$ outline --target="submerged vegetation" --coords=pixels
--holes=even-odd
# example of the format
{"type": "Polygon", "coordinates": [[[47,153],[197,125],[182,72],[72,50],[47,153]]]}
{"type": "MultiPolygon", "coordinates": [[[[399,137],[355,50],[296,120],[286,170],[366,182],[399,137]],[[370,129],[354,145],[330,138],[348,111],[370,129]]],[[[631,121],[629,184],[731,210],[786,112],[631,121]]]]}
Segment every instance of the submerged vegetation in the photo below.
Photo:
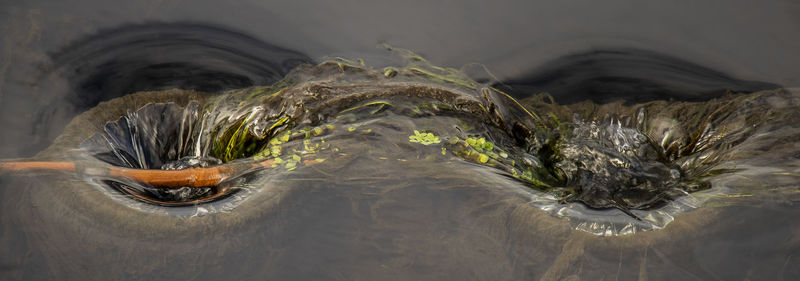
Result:
{"type": "Polygon", "coordinates": [[[440,139],[436,136],[431,133],[420,133],[419,131],[415,130],[414,131],[414,135],[409,136],[409,141],[413,143],[419,143],[423,145],[427,145],[436,144],[440,143],[440,139]]]}
{"type": "Polygon", "coordinates": [[[791,113],[769,107],[765,100],[786,98],[778,92],[747,95],[731,95],[705,102],[671,102],[657,101],[634,105],[615,103],[600,105],[589,102],[559,106],[549,95],[541,94],[518,101],[492,86],[492,82],[478,83],[460,70],[434,66],[412,52],[388,47],[404,59],[404,66],[373,70],[363,62],[338,58],[316,65],[302,65],[274,85],[239,89],[184,107],[163,104],[149,105],[113,123],[82,145],[94,156],[113,165],[136,169],[205,169],[213,167],[231,167],[219,181],[228,183],[225,188],[190,186],[175,191],[162,189],[144,182],[118,181],[111,186],[141,200],[162,205],[196,204],[199,200],[220,198],[237,190],[234,179],[262,172],[287,173],[315,164],[344,165],[359,157],[384,160],[456,163],[506,176],[525,186],[538,206],[559,214],[575,213],[572,206],[580,205],[590,210],[619,210],[633,220],[659,227],[684,207],[670,205],[691,193],[714,188],[708,179],[737,171],[731,167],[720,167],[720,163],[743,156],[732,152],[770,120],[779,120],[791,113]]]}

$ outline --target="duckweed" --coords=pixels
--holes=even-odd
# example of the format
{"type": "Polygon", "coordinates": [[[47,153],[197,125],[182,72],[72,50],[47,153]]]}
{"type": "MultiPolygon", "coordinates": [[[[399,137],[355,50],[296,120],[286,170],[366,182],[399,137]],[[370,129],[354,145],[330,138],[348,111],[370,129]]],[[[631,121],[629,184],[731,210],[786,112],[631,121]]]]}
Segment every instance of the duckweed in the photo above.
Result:
{"type": "Polygon", "coordinates": [[[494,149],[494,144],[491,142],[486,141],[484,137],[478,138],[470,137],[465,140],[466,143],[474,149],[478,151],[478,152],[491,151],[494,149]]]}
{"type": "Polygon", "coordinates": [[[423,145],[428,145],[441,143],[439,137],[431,133],[422,133],[417,130],[414,130],[414,135],[409,136],[409,141],[413,143],[419,143],[423,145]]]}
{"type": "Polygon", "coordinates": [[[392,77],[396,76],[398,72],[397,69],[390,67],[388,67],[384,69],[384,76],[391,78],[392,77]]]}

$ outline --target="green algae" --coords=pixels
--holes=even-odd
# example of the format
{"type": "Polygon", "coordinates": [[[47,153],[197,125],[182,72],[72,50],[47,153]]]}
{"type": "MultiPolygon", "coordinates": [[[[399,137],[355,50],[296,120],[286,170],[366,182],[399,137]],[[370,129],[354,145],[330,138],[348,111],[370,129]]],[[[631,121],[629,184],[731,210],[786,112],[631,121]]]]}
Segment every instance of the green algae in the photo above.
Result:
{"type": "Polygon", "coordinates": [[[419,143],[423,145],[428,145],[441,143],[439,137],[431,133],[422,133],[416,130],[415,130],[413,135],[409,136],[409,141],[413,143],[419,143]]]}
{"type": "MultiPolygon", "coordinates": [[[[612,174],[606,179],[614,185],[611,189],[626,189],[643,180],[648,181],[648,186],[660,186],[646,175],[631,181],[626,177],[644,174],[638,171],[630,172],[613,170],[637,168],[633,156],[613,152],[615,148],[600,140],[576,133],[579,126],[593,126],[597,120],[568,123],[563,109],[556,109],[553,101],[538,108],[524,105],[503,91],[476,82],[459,69],[435,66],[423,58],[407,50],[384,46],[405,59],[405,66],[372,70],[361,60],[350,60],[341,58],[300,69],[273,87],[253,89],[236,93],[249,99],[244,101],[233,98],[227,102],[237,117],[221,126],[211,154],[225,162],[248,157],[258,160],[283,157],[285,169],[295,169],[301,162],[285,157],[294,153],[306,156],[320,154],[317,159],[330,159],[320,153],[331,146],[316,138],[325,135],[359,134],[366,135],[374,134],[372,128],[360,129],[364,121],[394,114],[423,119],[440,116],[454,119],[459,132],[441,133],[438,127],[418,126],[407,138],[407,142],[427,146],[436,146],[439,151],[431,152],[420,147],[420,152],[454,156],[468,162],[497,169],[537,190],[545,192],[555,191],[568,200],[589,200],[581,198],[572,199],[581,189],[578,185],[593,184],[592,180],[584,180],[587,174],[612,174]],[[585,152],[598,154],[596,159],[585,158],[580,147],[589,147],[585,152]],[[263,111],[247,110],[265,104],[263,111]],[[335,128],[329,122],[343,123],[335,128]],[[542,118],[536,112],[547,112],[542,118]],[[299,143],[289,145],[295,139],[299,143]]],[[[671,161],[707,149],[726,135],[709,131],[706,121],[694,126],[687,140],[667,140],[666,145],[654,152],[658,156],[653,165],[667,165],[666,170],[672,169],[671,161]]],[[[720,160],[715,158],[700,158],[684,163],[682,169],[696,171],[687,175],[696,182],[681,185],[686,192],[708,188],[701,179],[706,174],[696,167],[707,167],[720,160]]],[[[611,199],[592,203],[598,208],[618,206],[619,202],[611,199]]],[[[590,107],[571,112],[577,116],[597,116],[590,107]]],[[[657,129],[647,124],[632,129],[651,134],[657,129]]],[[[333,147],[342,154],[349,154],[347,147],[333,147]]],[[[715,110],[707,120],[712,120],[720,114],[715,110]]],[[[629,131],[619,129],[622,137],[629,131]]],[[[648,208],[652,205],[644,204],[636,207],[648,208]]],[[[601,186],[584,186],[585,190],[601,186]]],[[[217,100],[216,105],[227,104],[217,100]]],[[[409,157],[391,157],[401,159],[409,157]]]]}

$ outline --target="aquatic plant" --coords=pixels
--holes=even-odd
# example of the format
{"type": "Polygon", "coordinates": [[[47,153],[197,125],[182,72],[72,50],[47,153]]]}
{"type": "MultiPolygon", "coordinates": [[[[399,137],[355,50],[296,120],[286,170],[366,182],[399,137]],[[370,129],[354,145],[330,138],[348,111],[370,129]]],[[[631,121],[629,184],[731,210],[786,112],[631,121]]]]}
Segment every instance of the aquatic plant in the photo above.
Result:
{"type": "MultiPolygon", "coordinates": [[[[167,116],[196,116],[184,121],[185,125],[168,127],[181,137],[179,142],[165,145],[180,145],[157,166],[145,163],[141,149],[145,142],[129,145],[108,142],[113,139],[147,138],[148,129],[138,129],[128,124],[157,128],[159,124],[141,123],[136,111],[114,123],[86,144],[103,148],[90,152],[114,165],[107,176],[127,178],[117,188],[141,200],[165,205],[212,200],[235,189],[208,189],[224,182],[263,170],[290,172],[323,162],[344,165],[353,154],[381,160],[457,162],[484,168],[517,180],[534,195],[543,209],[564,210],[573,204],[581,204],[593,209],[617,209],[636,219],[642,219],[686,194],[712,188],[706,179],[734,171],[715,167],[740,140],[753,134],[755,126],[781,117],[776,114],[761,116],[730,113],[760,97],[755,95],[744,98],[730,97],[702,104],[677,103],[667,104],[657,102],[630,106],[583,103],[567,106],[558,105],[545,95],[518,101],[492,86],[475,82],[459,70],[434,66],[419,56],[404,50],[392,48],[406,60],[405,66],[373,70],[363,62],[338,58],[315,65],[302,65],[275,85],[233,90],[193,107],[164,107],[167,116]],[[166,192],[162,189],[179,189],[204,187],[203,192],[166,192]],[[133,170],[138,169],[165,169],[170,167],[183,170],[133,170]],[[364,144],[376,145],[374,149],[362,148],[364,144]]],[[[32,163],[2,164],[5,169],[21,170],[45,168],[79,169],[66,163],[32,163]]]]}
{"type": "Polygon", "coordinates": [[[420,133],[419,131],[415,130],[414,129],[414,134],[410,136],[409,137],[409,141],[413,143],[419,143],[423,145],[427,145],[436,144],[440,143],[440,138],[431,133],[420,133]]]}

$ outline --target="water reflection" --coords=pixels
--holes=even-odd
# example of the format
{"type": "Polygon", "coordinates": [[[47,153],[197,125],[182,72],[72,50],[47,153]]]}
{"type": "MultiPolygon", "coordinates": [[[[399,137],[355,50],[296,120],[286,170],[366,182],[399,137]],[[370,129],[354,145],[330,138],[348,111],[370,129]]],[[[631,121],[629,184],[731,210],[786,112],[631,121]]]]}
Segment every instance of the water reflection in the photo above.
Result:
{"type": "Polygon", "coordinates": [[[241,33],[208,25],[188,23],[137,25],[105,30],[74,43],[52,55],[54,72],[71,83],[69,90],[72,94],[68,99],[80,111],[86,110],[101,101],[140,91],[165,90],[175,88],[208,92],[217,92],[257,85],[269,85],[281,79],[292,69],[302,63],[312,62],[310,58],[298,52],[278,47],[241,33]]]}
{"type": "MultiPolygon", "coordinates": [[[[36,118],[17,120],[20,116],[8,116],[3,120],[15,120],[8,125],[31,128],[34,132],[23,129],[11,130],[4,136],[17,150],[8,149],[1,154],[7,157],[30,156],[47,146],[73,116],[109,99],[140,91],[151,90],[164,90],[176,88],[214,93],[256,85],[269,85],[281,79],[297,65],[312,61],[307,55],[270,44],[236,31],[198,23],[153,23],[108,29],[74,42],[50,54],[48,59],[40,61],[39,69],[30,74],[35,86],[23,85],[15,89],[45,96],[36,106],[27,104],[32,101],[10,99],[6,102],[18,103],[16,107],[25,108],[31,107],[33,112],[23,113],[36,118]],[[27,137],[30,141],[21,142],[29,133],[38,137],[27,137]]],[[[42,56],[30,49],[31,55],[42,56]]]]}
{"type": "Polygon", "coordinates": [[[548,62],[534,69],[524,76],[504,81],[511,92],[520,97],[534,93],[549,93],[557,102],[568,104],[589,100],[599,103],[605,103],[622,100],[629,104],[657,100],[701,101],[720,96],[726,92],[753,92],[780,88],[778,84],[737,79],[717,70],[711,69],[685,60],[650,51],[635,49],[601,49],[588,52],[568,55],[548,62]]]}
{"type": "MultiPolygon", "coordinates": [[[[35,177],[0,177],[3,194],[1,235],[3,274],[11,279],[185,279],[208,280],[231,279],[401,279],[430,280],[453,279],[521,280],[532,279],[734,279],[744,276],[790,279],[800,274],[792,265],[800,248],[796,215],[796,113],[789,111],[775,117],[742,145],[740,157],[730,167],[746,171],[717,178],[716,183],[732,191],[726,197],[680,216],[665,229],[621,237],[600,237],[576,230],[569,220],[552,216],[531,204],[531,192],[514,180],[463,161],[444,161],[432,166],[426,158],[389,161],[379,158],[387,143],[370,141],[369,135],[344,139],[350,147],[361,145],[363,156],[347,159],[346,163],[331,161],[269,176],[251,178],[254,192],[234,209],[219,212],[206,205],[190,206],[184,213],[131,208],[119,203],[124,197],[108,200],[109,194],[88,186],[80,175],[42,173],[35,177]]],[[[186,95],[132,95],[100,108],[74,125],[56,145],[39,155],[45,159],[61,157],[108,122],[150,102],[175,102],[188,105],[186,95]]],[[[797,104],[797,91],[788,90],[785,97],[760,99],[741,110],[753,112],[788,109],[797,104]]],[[[407,132],[402,131],[391,149],[408,154],[407,132]]],[[[135,79],[107,89],[133,89],[142,85],[135,79]]],[[[238,79],[221,79],[226,86],[249,81],[238,79]]],[[[76,81],[107,81],[90,75],[76,81]]],[[[71,85],[96,85],[92,83],[67,83],[71,85]]],[[[155,69],[143,66],[145,73],[155,69]]]]}

